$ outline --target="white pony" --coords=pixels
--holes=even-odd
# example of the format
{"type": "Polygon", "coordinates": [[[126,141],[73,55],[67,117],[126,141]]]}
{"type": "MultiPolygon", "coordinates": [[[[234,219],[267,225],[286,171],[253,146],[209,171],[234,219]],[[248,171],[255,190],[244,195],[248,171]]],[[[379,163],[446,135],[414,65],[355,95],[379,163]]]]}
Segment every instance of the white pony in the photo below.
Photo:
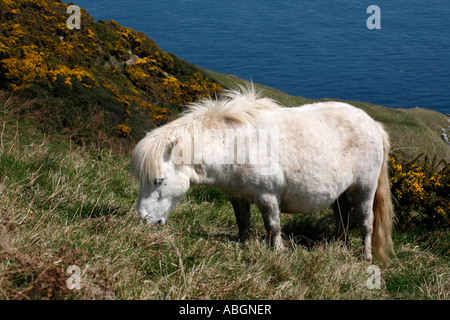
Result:
{"type": "Polygon", "coordinates": [[[225,92],[219,100],[206,99],[188,106],[188,110],[175,120],[148,133],[136,146],[131,157],[131,173],[140,180],[140,193],[136,210],[146,222],[153,224],[164,224],[170,212],[191,185],[209,185],[219,188],[227,194],[234,208],[241,238],[252,233],[250,206],[253,202],[261,211],[266,229],[274,247],[282,247],[280,213],[307,213],[316,212],[332,205],[336,219],[338,236],[346,238],[348,229],[348,217],[351,210],[350,199],[362,234],[365,260],[372,261],[372,241],[375,253],[381,261],[385,262],[392,247],[391,235],[393,212],[389,184],[387,159],[390,147],[388,137],[381,124],[377,123],[363,111],[347,104],[336,102],[321,102],[294,108],[282,108],[272,100],[259,97],[252,86],[246,90],[225,92]]]}

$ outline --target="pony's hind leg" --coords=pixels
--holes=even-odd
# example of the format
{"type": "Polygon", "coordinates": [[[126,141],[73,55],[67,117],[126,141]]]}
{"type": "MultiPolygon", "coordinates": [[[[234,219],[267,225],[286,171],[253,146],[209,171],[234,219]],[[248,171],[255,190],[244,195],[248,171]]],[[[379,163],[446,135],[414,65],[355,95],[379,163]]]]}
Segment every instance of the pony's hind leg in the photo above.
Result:
{"type": "Polygon", "coordinates": [[[251,205],[249,201],[244,199],[236,198],[229,196],[228,198],[232,204],[235,214],[239,230],[239,238],[243,241],[247,239],[254,234],[254,230],[251,221],[251,216],[250,207],[251,205]]]}
{"type": "Polygon", "coordinates": [[[343,241],[346,245],[348,241],[348,234],[350,227],[350,220],[351,206],[349,201],[347,192],[344,192],[332,205],[336,227],[336,231],[335,236],[336,240],[343,241]]]}
{"type": "Polygon", "coordinates": [[[354,204],[355,213],[358,220],[359,227],[361,232],[363,245],[364,255],[364,259],[369,262],[373,261],[372,260],[372,246],[373,224],[374,217],[373,212],[374,190],[364,192],[360,191],[351,194],[354,204]]]}
{"type": "Polygon", "coordinates": [[[279,249],[283,247],[283,244],[281,236],[280,211],[279,201],[276,195],[270,194],[264,194],[258,196],[256,200],[256,204],[261,212],[266,230],[268,234],[271,244],[274,248],[279,249]]]}

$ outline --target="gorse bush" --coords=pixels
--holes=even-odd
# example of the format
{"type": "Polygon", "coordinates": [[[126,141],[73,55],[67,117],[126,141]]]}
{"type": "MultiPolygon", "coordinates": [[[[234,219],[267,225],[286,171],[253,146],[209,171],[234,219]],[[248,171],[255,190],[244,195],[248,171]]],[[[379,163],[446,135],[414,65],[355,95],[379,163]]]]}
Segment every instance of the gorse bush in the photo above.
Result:
{"type": "MultiPolygon", "coordinates": [[[[70,15],[66,11],[68,5],[61,1],[39,0],[18,0],[16,1],[2,1],[0,5],[0,89],[12,90],[18,95],[30,97],[43,96],[46,100],[45,112],[33,110],[33,115],[43,115],[46,128],[50,123],[55,125],[54,130],[61,131],[60,126],[77,131],[79,130],[55,116],[62,113],[78,114],[81,119],[88,108],[95,114],[108,110],[102,117],[103,126],[97,129],[111,136],[115,135],[125,138],[139,138],[144,131],[168,121],[170,116],[181,112],[185,104],[209,95],[214,95],[223,88],[204,75],[201,69],[161,50],[154,41],[142,33],[120,25],[114,21],[95,21],[85,10],[81,9],[81,26],[80,30],[68,28],[66,22],[70,15]],[[60,108],[69,110],[61,112],[60,108]]],[[[90,123],[90,127],[98,127],[98,123],[90,123]]]]}
{"type": "Polygon", "coordinates": [[[450,169],[449,165],[445,160],[437,161],[436,156],[432,160],[427,156],[421,155],[408,162],[398,160],[394,157],[390,157],[390,161],[391,191],[394,197],[397,216],[397,224],[399,228],[408,229],[415,227],[423,227],[429,229],[435,229],[439,228],[447,230],[450,222],[449,216],[450,208],[449,196],[450,192],[450,169]]]}

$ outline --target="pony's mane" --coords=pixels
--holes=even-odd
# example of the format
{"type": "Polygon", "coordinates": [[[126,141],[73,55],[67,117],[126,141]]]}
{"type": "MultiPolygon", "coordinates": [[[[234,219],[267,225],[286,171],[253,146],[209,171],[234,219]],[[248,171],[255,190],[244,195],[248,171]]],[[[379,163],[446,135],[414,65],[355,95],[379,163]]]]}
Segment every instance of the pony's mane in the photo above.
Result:
{"type": "Polygon", "coordinates": [[[187,105],[187,110],[182,114],[182,118],[193,118],[197,120],[201,119],[203,125],[213,124],[214,125],[221,122],[228,122],[236,124],[250,124],[254,118],[261,110],[274,109],[280,107],[272,100],[261,96],[260,92],[256,91],[253,85],[249,85],[248,89],[240,86],[240,90],[224,90],[219,99],[211,99],[210,97],[187,105]]]}
{"type": "Polygon", "coordinates": [[[255,117],[263,110],[273,110],[280,107],[273,100],[262,97],[252,84],[246,88],[240,87],[240,90],[224,90],[221,94],[220,98],[214,99],[210,97],[187,105],[187,109],[175,120],[153,130],[146,135],[136,146],[131,157],[131,173],[142,182],[149,182],[156,178],[161,178],[163,174],[162,166],[166,152],[176,144],[185,153],[192,155],[195,124],[201,124],[202,129],[213,129],[223,130],[228,127],[235,126],[250,125],[255,117]]]}

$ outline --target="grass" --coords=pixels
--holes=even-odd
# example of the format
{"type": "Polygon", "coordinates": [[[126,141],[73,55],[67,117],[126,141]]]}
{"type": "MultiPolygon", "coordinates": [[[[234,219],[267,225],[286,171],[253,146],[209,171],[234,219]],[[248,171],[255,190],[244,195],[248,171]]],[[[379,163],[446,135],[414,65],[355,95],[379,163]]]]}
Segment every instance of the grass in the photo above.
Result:
{"type": "Polygon", "coordinates": [[[449,299],[448,233],[430,233],[425,236],[397,232],[394,236],[396,255],[386,266],[381,267],[381,286],[379,290],[367,288],[369,264],[361,260],[361,243],[358,230],[351,230],[349,246],[345,247],[331,240],[333,222],[328,211],[306,216],[285,215],[282,219],[286,235],[284,250],[276,251],[269,247],[259,212],[253,207],[256,236],[245,243],[240,243],[232,207],[220,192],[206,188],[193,188],[177,207],[164,227],[145,226],[134,214],[139,185],[130,178],[128,171],[129,162],[127,154],[91,146],[72,145],[62,136],[45,136],[30,123],[22,119],[10,105],[18,102],[3,102],[0,117],[0,299],[449,299]],[[66,270],[73,265],[79,267],[81,290],[67,288],[67,281],[72,275],[66,270]],[[441,238],[439,245],[429,239],[441,238]]]}

